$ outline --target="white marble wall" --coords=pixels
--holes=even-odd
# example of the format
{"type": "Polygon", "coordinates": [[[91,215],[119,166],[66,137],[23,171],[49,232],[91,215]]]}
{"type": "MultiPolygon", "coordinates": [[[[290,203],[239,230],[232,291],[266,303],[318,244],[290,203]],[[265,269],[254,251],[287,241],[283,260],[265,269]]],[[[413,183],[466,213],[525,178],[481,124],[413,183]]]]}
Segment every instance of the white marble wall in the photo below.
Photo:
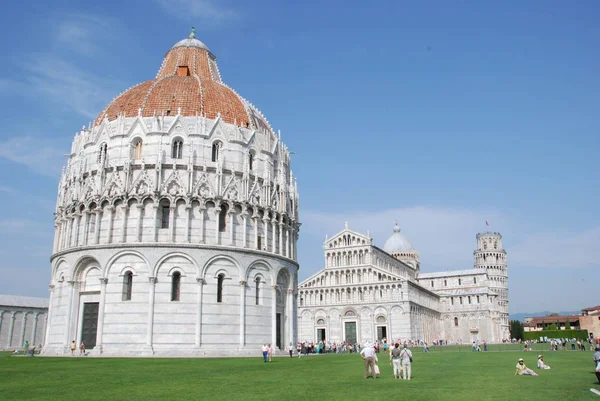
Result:
{"type": "Polygon", "coordinates": [[[44,337],[46,325],[47,309],[41,308],[30,308],[7,306],[0,306],[0,350],[8,350],[21,349],[27,341],[31,345],[38,345],[44,342],[44,337]]]}

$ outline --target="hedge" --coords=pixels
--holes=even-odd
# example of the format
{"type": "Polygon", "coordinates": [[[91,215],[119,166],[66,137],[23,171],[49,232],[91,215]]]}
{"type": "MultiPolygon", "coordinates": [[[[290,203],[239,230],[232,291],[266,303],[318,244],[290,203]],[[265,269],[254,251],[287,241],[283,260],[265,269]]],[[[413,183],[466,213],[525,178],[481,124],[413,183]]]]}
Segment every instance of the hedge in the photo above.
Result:
{"type": "Polygon", "coordinates": [[[546,337],[550,339],[565,338],[570,339],[574,338],[579,339],[587,339],[589,336],[587,330],[544,330],[540,331],[536,331],[524,332],[524,336],[523,340],[538,340],[542,337],[546,337]]]}

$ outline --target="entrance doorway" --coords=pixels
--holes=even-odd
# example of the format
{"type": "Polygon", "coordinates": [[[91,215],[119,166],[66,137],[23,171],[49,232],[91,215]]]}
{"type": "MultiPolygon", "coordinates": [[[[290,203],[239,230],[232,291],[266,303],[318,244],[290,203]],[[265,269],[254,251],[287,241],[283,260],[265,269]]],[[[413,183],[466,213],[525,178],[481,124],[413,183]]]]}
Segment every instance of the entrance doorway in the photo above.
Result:
{"type": "Polygon", "coordinates": [[[319,328],[321,329],[317,329],[317,341],[323,341],[323,343],[326,339],[326,330],[323,328],[319,328]]]}
{"type": "Polygon", "coordinates": [[[357,342],[356,327],[356,322],[345,322],[345,340],[350,342],[350,343],[354,344],[357,342]]]}
{"type": "Polygon", "coordinates": [[[383,339],[387,339],[387,327],[385,326],[377,326],[377,339],[380,343],[383,339]]]}
{"type": "Polygon", "coordinates": [[[276,316],[276,346],[280,349],[282,349],[281,338],[281,313],[277,313],[276,316]]]}
{"type": "Polygon", "coordinates": [[[99,305],[98,301],[93,303],[84,303],[83,311],[82,330],[81,340],[85,345],[86,349],[92,349],[96,344],[97,333],[98,317],[99,305]]]}

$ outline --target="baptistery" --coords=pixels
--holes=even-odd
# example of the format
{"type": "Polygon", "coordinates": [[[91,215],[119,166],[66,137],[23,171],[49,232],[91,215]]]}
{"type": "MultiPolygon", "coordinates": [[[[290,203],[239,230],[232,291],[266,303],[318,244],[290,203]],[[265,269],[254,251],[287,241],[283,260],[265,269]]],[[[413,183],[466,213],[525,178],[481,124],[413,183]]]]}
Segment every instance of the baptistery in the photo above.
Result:
{"type": "Polygon", "coordinates": [[[51,260],[50,305],[44,353],[50,355],[70,353],[70,347],[83,345],[91,355],[256,355],[265,342],[281,349],[296,340],[297,242],[300,227],[297,184],[290,167],[290,153],[261,111],[223,82],[214,54],[192,32],[189,37],[175,44],[166,54],[155,78],[128,89],[112,100],[93,122],[76,134],[59,184],[55,221],[55,236],[51,260]]]}

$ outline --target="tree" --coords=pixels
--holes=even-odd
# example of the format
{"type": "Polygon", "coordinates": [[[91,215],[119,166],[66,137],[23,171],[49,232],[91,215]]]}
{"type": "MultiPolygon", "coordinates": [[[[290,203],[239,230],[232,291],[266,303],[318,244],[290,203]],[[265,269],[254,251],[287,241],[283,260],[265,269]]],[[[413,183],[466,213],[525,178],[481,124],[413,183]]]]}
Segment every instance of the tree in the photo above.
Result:
{"type": "Polygon", "coordinates": [[[570,319],[566,319],[565,326],[565,330],[571,330],[571,326],[569,320],[570,319]]]}
{"type": "Polygon", "coordinates": [[[550,331],[553,330],[558,330],[557,324],[553,323],[549,325],[545,327],[544,326],[544,330],[550,331]]]}
{"type": "Polygon", "coordinates": [[[557,313],[552,313],[547,316],[559,316],[559,314],[557,313]]]}
{"type": "Polygon", "coordinates": [[[519,340],[523,340],[523,336],[524,330],[523,323],[517,320],[511,320],[509,323],[511,335],[511,339],[512,338],[519,340]]]}

